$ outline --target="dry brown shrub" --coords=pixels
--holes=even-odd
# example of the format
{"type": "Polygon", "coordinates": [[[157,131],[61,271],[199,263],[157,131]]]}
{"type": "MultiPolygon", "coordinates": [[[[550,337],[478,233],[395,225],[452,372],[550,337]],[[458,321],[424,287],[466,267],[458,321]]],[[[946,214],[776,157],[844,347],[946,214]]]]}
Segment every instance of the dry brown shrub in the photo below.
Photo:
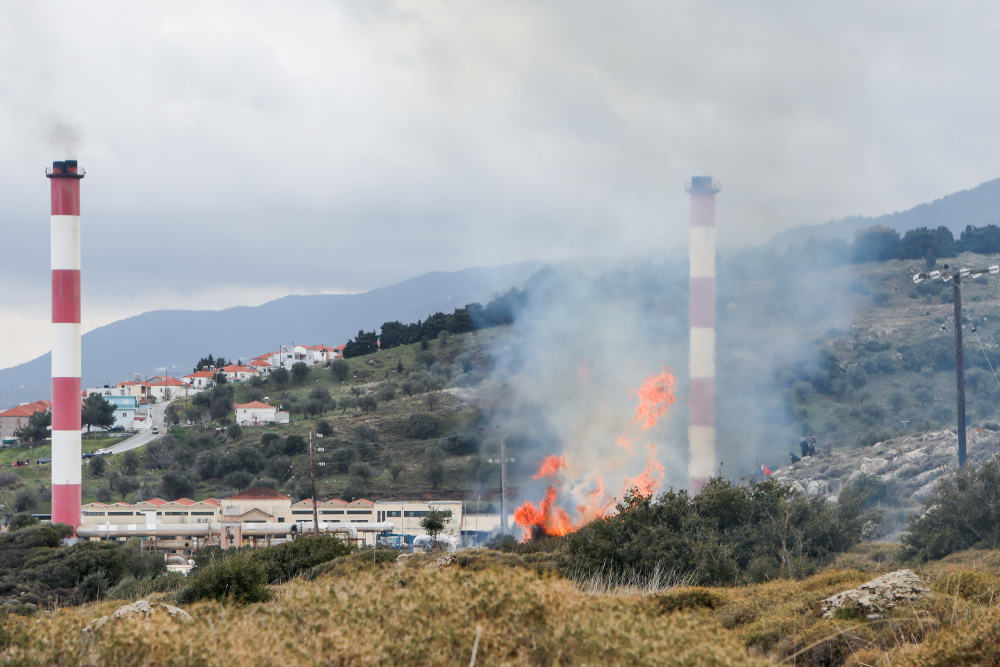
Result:
{"type": "Polygon", "coordinates": [[[565,579],[520,568],[488,568],[476,571],[452,566],[433,570],[428,564],[357,572],[349,577],[324,576],[312,581],[296,580],[275,588],[276,601],[241,608],[203,601],[186,608],[195,617],[195,624],[112,623],[91,644],[81,639],[80,630],[93,618],[113,612],[118,603],[104,603],[65,610],[41,619],[13,619],[28,631],[32,641],[12,645],[0,654],[0,664],[118,665],[156,665],[468,664],[477,626],[482,627],[477,664],[583,664],[764,665],[767,661],[748,657],[739,639],[725,632],[708,613],[660,616],[649,598],[617,598],[586,595],[565,579]]]}

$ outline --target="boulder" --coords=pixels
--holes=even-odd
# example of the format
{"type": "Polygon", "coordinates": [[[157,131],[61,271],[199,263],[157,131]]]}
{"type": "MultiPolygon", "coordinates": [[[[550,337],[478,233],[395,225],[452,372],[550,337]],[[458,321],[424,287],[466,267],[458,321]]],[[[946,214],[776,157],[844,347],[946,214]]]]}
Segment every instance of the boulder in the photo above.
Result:
{"type": "Polygon", "coordinates": [[[902,602],[910,602],[926,596],[931,592],[912,570],[900,570],[882,576],[851,590],[845,591],[823,600],[820,604],[825,618],[832,618],[838,610],[847,605],[857,605],[868,619],[878,619],[902,602]]]}
{"type": "Polygon", "coordinates": [[[922,503],[930,497],[936,488],[940,480],[940,477],[922,486],[911,494],[911,498],[922,503]]]}
{"type": "Polygon", "coordinates": [[[921,485],[921,486],[929,483],[935,481],[947,472],[948,470],[947,466],[940,466],[933,469],[920,473],[913,478],[916,483],[921,485]]]}
{"type": "Polygon", "coordinates": [[[887,460],[883,458],[870,458],[864,457],[861,461],[860,470],[862,473],[871,475],[879,472],[885,468],[888,464],[887,460]]]}
{"type": "Polygon", "coordinates": [[[194,620],[189,613],[177,607],[158,602],[138,601],[133,604],[122,606],[110,616],[106,616],[96,619],[86,626],[82,632],[90,635],[112,620],[145,620],[153,617],[160,619],[167,617],[184,622],[194,620]]]}
{"type": "Polygon", "coordinates": [[[808,481],[805,485],[806,492],[810,495],[827,495],[828,491],[828,483],[823,480],[817,480],[813,479],[808,481]]]}

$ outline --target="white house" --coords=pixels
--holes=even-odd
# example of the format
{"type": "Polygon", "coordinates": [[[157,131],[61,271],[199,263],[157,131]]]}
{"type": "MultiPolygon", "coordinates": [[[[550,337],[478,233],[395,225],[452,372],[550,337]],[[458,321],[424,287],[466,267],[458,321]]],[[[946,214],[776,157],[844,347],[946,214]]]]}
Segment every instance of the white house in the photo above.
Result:
{"type": "Polygon", "coordinates": [[[163,378],[158,378],[154,381],[149,383],[149,388],[150,396],[158,401],[169,400],[180,398],[187,396],[194,392],[193,388],[176,378],[168,377],[163,378]]]}
{"type": "Polygon", "coordinates": [[[267,423],[274,423],[278,422],[278,414],[277,407],[258,401],[254,401],[249,403],[235,405],[235,416],[237,424],[246,425],[253,425],[267,423]]]}
{"type": "Polygon", "coordinates": [[[225,374],[228,381],[233,382],[245,381],[253,377],[259,376],[259,372],[255,369],[243,366],[232,365],[228,365],[218,370],[225,374]]]}
{"type": "Polygon", "coordinates": [[[207,370],[193,372],[181,378],[181,381],[194,388],[200,390],[208,389],[215,385],[214,377],[215,373],[207,370]]]}

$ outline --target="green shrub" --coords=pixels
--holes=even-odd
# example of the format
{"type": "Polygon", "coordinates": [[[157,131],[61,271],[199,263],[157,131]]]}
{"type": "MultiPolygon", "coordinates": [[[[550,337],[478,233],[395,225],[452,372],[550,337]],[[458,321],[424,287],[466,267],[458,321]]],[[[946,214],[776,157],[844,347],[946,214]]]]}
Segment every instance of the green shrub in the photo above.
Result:
{"type": "Polygon", "coordinates": [[[9,526],[9,530],[14,531],[40,524],[39,519],[28,513],[17,513],[10,519],[9,526]]]}
{"type": "Polygon", "coordinates": [[[682,610],[705,609],[715,609],[724,602],[723,598],[717,593],[709,589],[701,587],[683,587],[674,589],[655,598],[656,605],[661,613],[670,613],[682,610]]]}
{"type": "Polygon", "coordinates": [[[409,416],[406,422],[405,429],[405,433],[407,437],[420,440],[435,438],[441,435],[443,431],[443,423],[441,419],[433,415],[422,413],[414,413],[409,416]]]}
{"type": "Polygon", "coordinates": [[[731,584],[747,580],[806,576],[858,542],[872,517],[856,502],[831,507],[823,497],[807,497],[773,480],[741,486],[717,477],[693,498],[685,491],[669,491],[654,499],[628,494],[618,506],[618,514],[591,522],[569,537],[568,564],[570,571],[583,574],[601,571],[620,576],[647,576],[665,566],[689,574],[696,585],[731,584]]]}
{"type": "Polygon", "coordinates": [[[307,535],[288,542],[258,550],[249,547],[224,550],[218,547],[209,547],[198,551],[195,555],[195,576],[213,567],[217,562],[238,557],[245,557],[264,568],[264,582],[268,584],[282,583],[315,566],[351,553],[352,547],[347,543],[331,535],[307,535]]]}
{"type": "Polygon", "coordinates": [[[924,504],[924,513],[909,520],[908,532],[903,538],[903,542],[908,548],[907,556],[915,556],[925,560],[940,558],[954,552],[970,548],[1000,548],[1000,496],[996,493],[1000,485],[1000,456],[996,456],[978,466],[968,465],[955,471],[953,475],[941,479],[936,489],[924,504]]]}
{"type": "Polygon", "coordinates": [[[199,600],[212,599],[221,602],[232,601],[238,603],[264,602],[272,598],[271,592],[266,588],[267,574],[265,567],[251,552],[241,550],[232,556],[213,560],[195,573],[188,586],[182,590],[178,597],[180,602],[189,603],[199,600]]]}

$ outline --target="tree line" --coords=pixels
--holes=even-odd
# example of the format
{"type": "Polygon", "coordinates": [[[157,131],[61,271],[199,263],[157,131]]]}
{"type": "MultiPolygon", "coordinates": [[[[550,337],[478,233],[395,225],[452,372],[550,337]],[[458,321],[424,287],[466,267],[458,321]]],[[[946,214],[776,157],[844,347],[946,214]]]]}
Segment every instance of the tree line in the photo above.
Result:
{"type": "Polygon", "coordinates": [[[360,330],[355,338],[347,342],[342,356],[347,358],[365,355],[403,345],[433,340],[446,330],[453,335],[513,323],[515,312],[524,304],[525,292],[516,288],[512,288],[493,299],[485,306],[478,303],[472,303],[456,309],[450,314],[438,312],[414,323],[404,324],[398,321],[384,322],[378,332],[360,330]]]}
{"type": "Polygon", "coordinates": [[[897,259],[927,259],[930,265],[938,258],[953,257],[962,252],[970,252],[980,254],[1000,254],[1000,227],[991,224],[979,228],[968,224],[957,240],[947,227],[940,226],[935,229],[919,227],[902,234],[891,228],[879,225],[857,231],[853,246],[843,248],[849,262],[856,263],[897,259]]]}

